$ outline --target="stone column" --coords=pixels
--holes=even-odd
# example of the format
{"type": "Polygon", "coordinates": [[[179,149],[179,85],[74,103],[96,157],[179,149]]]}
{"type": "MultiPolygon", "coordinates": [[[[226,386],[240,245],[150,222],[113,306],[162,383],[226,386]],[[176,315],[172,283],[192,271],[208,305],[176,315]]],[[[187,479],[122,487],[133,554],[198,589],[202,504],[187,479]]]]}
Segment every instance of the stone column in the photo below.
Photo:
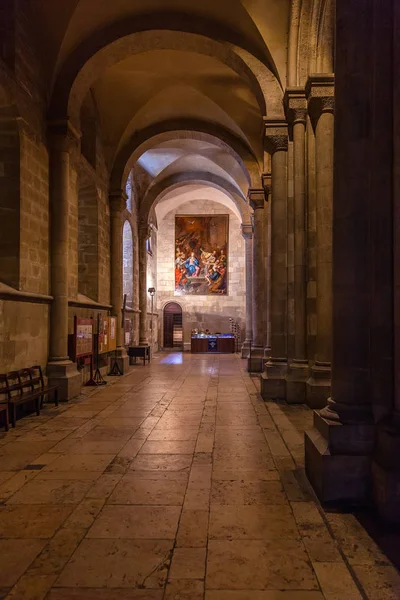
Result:
{"type": "MultiPolygon", "coordinates": [[[[329,368],[331,357],[331,336],[333,336],[332,396],[324,409],[314,412],[314,428],[305,434],[305,461],[307,475],[321,501],[332,503],[362,503],[367,501],[371,488],[371,455],[374,444],[374,428],[371,416],[370,398],[371,394],[370,331],[371,320],[370,293],[371,261],[370,246],[370,207],[377,199],[370,196],[370,182],[365,172],[373,168],[367,131],[370,125],[365,121],[365,131],[360,128],[359,114],[368,115],[368,90],[362,88],[358,70],[361,65],[370,70],[368,59],[358,47],[357,35],[354,31],[355,39],[351,36],[336,44],[344,63],[339,70],[339,84],[337,90],[337,121],[335,125],[335,182],[333,224],[333,328],[331,322],[331,299],[332,281],[330,276],[332,216],[330,201],[332,193],[333,75],[312,76],[307,85],[311,114],[316,132],[317,272],[317,320],[316,359],[311,387],[318,387],[320,370],[322,379],[321,390],[328,391],[329,368]],[[356,51],[348,53],[349,42],[356,51]]],[[[353,21],[361,26],[360,18],[355,13],[353,21]]]]}
{"type": "Polygon", "coordinates": [[[315,360],[311,367],[311,376],[307,383],[307,401],[310,406],[316,408],[324,406],[330,391],[330,385],[332,350],[332,225],[333,179],[334,77],[330,74],[310,75],[306,88],[308,107],[315,131],[316,181],[316,220],[317,292],[316,305],[317,327],[315,360]]]}
{"type": "Polygon", "coordinates": [[[306,277],[306,190],[305,143],[307,108],[305,92],[302,88],[291,88],[286,91],[285,98],[285,105],[288,122],[292,125],[293,137],[293,169],[294,191],[294,335],[293,356],[288,368],[286,392],[286,400],[290,403],[304,403],[306,395],[306,382],[308,377],[307,340],[307,328],[306,305],[307,292],[306,277]]]}
{"type": "Polygon", "coordinates": [[[51,291],[53,298],[50,315],[50,351],[47,373],[50,385],[59,385],[59,400],[67,400],[79,394],[81,386],[81,375],[77,372],[76,364],[69,360],[68,351],[68,279],[69,265],[68,258],[69,224],[69,195],[70,155],[74,152],[78,153],[80,134],[69,122],[65,122],[50,125],[49,135],[50,157],[50,194],[51,216],[51,291]]]}
{"type": "Polygon", "coordinates": [[[241,354],[242,358],[248,358],[249,354],[249,350],[252,343],[253,337],[252,321],[253,317],[253,228],[251,224],[242,224],[241,229],[245,242],[245,254],[246,276],[246,329],[245,340],[242,347],[241,354]]]}
{"type": "Polygon", "coordinates": [[[253,232],[254,236],[253,241],[253,296],[252,300],[253,306],[253,344],[251,350],[251,354],[248,359],[248,372],[262,372],[263,364],[265,337],[265,329],[264,325],[265,321],[265,304],[264,283],[265,279],[264,260],[264,214],[265,194],[263,189],[250,189],[248,195],[250,204],[254,212],[253,219],[254,223],[253,232]]]}
{"type": "Polygon", "coordinates": [[[139,329],[139,345],[149,346],[147,320],[147,299],[148,295],[147,286],[147,241],[150,236],[150,230],[148,225],[142,225],[139,229],[139,308],[140,312],[139,329]]]}
{"type": "Polygon", "coordinates": [[[271,177],[271,173],[264,173],[262,177],[265,195],[264,222],[264,274],[265,272],[264,283],[265,309],[264,308],[265,330],[264,359],[267,360],[270,355],[271,349],[270,330],[271,332],[270,301],[270,275],[271,253],[271,188],[272,182],[271,177]]]}
{"type": "Polygon", "coordinates": [[[129,361],[124,344],[124,324],[122,320],[123,288],[123,212],[126,208],[126,194],[121,190],[109,193],[111,225],[111,301],[113,313],[117,318],[117,362],[123,374],[128,370],[129,361]]]}
{"type": "Polygon", "coordinates": [[[288,138],[287,124],[282,121],[266,120],[265,124],[266,130],[265,137],[266,149],[272,155],[271,168],[271,323],[271,355],[265,366],[264,372],[261,377],[261,394],[264,399],[273,398],[286,398],[287,350],[287,208],[287,160],[288,138]]]}

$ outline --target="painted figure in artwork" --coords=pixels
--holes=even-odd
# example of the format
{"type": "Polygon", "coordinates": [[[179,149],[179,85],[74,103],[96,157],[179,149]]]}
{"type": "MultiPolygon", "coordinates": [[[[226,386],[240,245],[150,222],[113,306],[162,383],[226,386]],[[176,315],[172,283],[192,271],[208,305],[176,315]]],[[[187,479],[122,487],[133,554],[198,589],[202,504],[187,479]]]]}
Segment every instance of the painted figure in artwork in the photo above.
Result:
{"type": "Polygon", "coordinates": [[[185,261],[184,266],[186,267],[187,271],[189,277],[197,277],[199,273],[200,268],[198,259],[196,257],[194,252],[192,252],[189,258],[185,261]]]}
{"type": "Polygon", "coordinates": [[[227,283],[228,261],[227,253],[228,247],[229,219],[228,215],[176,215],[175,220],[175,295],[198,295],[227,294],[227,283]]]}

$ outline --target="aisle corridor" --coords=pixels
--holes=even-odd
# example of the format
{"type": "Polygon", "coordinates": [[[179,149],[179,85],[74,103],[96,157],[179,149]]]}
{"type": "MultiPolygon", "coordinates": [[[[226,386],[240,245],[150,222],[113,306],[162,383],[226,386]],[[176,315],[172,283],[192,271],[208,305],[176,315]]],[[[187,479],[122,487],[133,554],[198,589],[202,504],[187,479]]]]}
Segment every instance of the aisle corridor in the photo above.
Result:
{"type": "Polygon", "coordinates": [[[135,366],[128,375],[94,391],[88,390],[77,400],[18,421],[17,429],[1,436],[0,509],[0,597],[28,600],[79,600],[324,600],[393,600],[400,597],[399,575],[351,514],[323,513],[315,502],[303,474],[303,430],[311,425],[312,413],[307,408],[262,402],[256,390],[257,381],[244,372],[244,361],[232,356],[195,356],[178,354],[159,354],[150,366],[135,366]]]}

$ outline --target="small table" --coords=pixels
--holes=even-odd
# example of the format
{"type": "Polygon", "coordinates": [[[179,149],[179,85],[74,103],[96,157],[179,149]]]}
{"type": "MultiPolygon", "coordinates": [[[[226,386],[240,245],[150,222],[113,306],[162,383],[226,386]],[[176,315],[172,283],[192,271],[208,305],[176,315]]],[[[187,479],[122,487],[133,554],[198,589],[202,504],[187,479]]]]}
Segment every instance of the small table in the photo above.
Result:
{"type": "Polygon", "coordinates": [[[150,363],[150,346],[148,345],[146,346],[132,346],[128,348],[128,356],[134,358],[135,358],[135,364],[136,362],[136,358],[143,358],[143,365],[145,366],[146,362],[146,358],[150,363]]]}

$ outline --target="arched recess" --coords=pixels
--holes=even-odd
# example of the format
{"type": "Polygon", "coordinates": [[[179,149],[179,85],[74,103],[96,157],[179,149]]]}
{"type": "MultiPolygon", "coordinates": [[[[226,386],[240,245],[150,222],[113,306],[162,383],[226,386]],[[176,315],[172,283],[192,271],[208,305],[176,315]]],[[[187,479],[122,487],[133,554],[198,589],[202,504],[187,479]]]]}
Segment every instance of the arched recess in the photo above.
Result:
{"type": "Polygon", "coordinates": [[[78,292],[96,301],[99,301],[99,213],[97,187],[92,183],[81,179],[78,182],[78,292]]]}
{"type": "Polygon", "coordinates": [[[183,119],[176,121],[172,120],[161,122],[156,125],[135,133],[125,146],[121,148],[114,163],[110,179],[111,190],[123,188],[131,166],[141,155],[155,145],[165,141],[184,139],[190,138],[215,144],[223,150],[233,156],[241,167],[249,182],[250,187],[259,187],[261,180],[261,170],[257,160],[248,146],[239,138],[231,132],[216,124],[192,119],[183,119]]]}
{"type": "Polygon", "coordinates": [[[288,86],[304,86],[310,74],[321,73],[332,73],[334,69],[334,52],[335,0],[292,0],[288,56],[288,86]]]}
{"type": "Polygon", "coordinates": [[[20,128],[18,118],[14,115],[15,109],[10,106],[1,106],[6,100],[2,93],[2,88],[0,87],[0,163],[3,171],[0,178],[0,281],[19,290],[20,284],[20,243],[21,231],[20,220],[21,214],[20,198],[21,188],[20,184],[21,178],[21,172],[20,155],[21,151],[20,128]]]}
{"type": "Polygon", "coordinates": [[[75,125],[79,127],[79,112],[83,101],[91,86],[101,75],[104,70],[118,63],[127,57],[156,49],[179,50],[193,52],[215,57],[234,71],[249,85],[258,101],[262,115],[268,114],[267,99],[282,95],[282,89],[275,76],[276,70],[271,57],[267,60],[253,47],[229,31],[222,31],[213,38],[208,36],[214,29],[209,20],[186,15],[169,13],[161,14],[155,13],[125,20],[96,33],[78,46],[61,67],[54,86],[50,109],[50,118],[60,118],[69,115],[75,125]],[[245,61],[250,55],[256,58],[250,67],[245,61]],[[243,50],[240,57],[236,51],[236,47],[243,50]],[[215,39],[226,41],[221,43],[215,39]]]}
{"type": "Polygon", "coordinates": [[[96,111],[94,101],[92,95],[88,94],[82,105],[80,119],[81,135],[81,153],[93,168],[96,169],[97,141],[97,134],[96,111]]]}
{"type": "Polygon", "coordinates": [[[196,172],[194,171],[175,174],[165,178],[151,186],[145,196],[141,205],[140,212],[140,216],[141,222],[147,223],[151,214],[158,202],[160,202],[165,195],[173,189],[177,189],[189,184],[206,184],[222,191],[232,200],[239,214],[242,223],[250,223],[250,217],[251,211],[249,205],[234,186],[221,177],[208,173],[196,172]]]}
{"type": "Polygon", "coordinates": [[[134,259],[133,236],[132,228],[130,222],[126,220],[123,227],[123,294],[126,295],[128,308],[133,306],[134,266],[134,259]]]}
{"type": "Polygon", "coordinates": [[[163,313],[163,348],[178,348],[183,349],[183,313],[182,308],[178,302],[169,302],[164,306],[163,313]]]}
{"type": "Polygon", "coordinates": [[[335,25],[334,14],[335,0],[314,0],[311,18],[309,40],[310,38],[309,73],[332,73],[334,69],[333,63],[334,49],[334,29],[335,25]]]}

